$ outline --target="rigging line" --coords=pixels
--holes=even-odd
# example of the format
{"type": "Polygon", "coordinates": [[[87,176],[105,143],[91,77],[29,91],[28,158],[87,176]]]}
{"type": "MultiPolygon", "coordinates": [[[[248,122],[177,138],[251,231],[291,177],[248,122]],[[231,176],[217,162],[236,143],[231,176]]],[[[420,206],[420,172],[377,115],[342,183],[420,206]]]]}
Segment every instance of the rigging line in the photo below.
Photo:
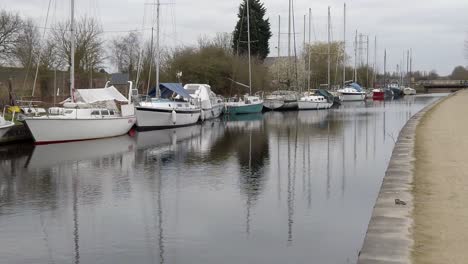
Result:
{"type": "MultiPolygon", "coordinates": [[[[42,50],[40,46],[39,48],[38,57],[37,62],[35,76],[33,84],[32,95],[33,96],[34,96],[38,74],[41,57],[42,50]]],[[[46,20],[45,18],[45,23],[44,27],[47,27],[47,25],[49,17],[50,8],[52,0],[49,0],[47,11],[46,20]]],[[[45,28],[43,32],[42,38],[41,40],[45,38],[46,31],[45,28]]]]}

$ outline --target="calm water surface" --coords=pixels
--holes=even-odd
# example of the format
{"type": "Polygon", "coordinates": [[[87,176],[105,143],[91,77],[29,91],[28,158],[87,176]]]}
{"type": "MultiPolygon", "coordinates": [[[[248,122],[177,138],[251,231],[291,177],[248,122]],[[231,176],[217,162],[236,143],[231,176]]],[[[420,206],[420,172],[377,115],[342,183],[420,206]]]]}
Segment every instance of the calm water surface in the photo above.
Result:
{"type": "Polygon", "coordinates": [[[346,103],[338,109],[239,116],[226,120],[217,120],[186,128],[137,133],[132,137],[128,136],[92,141],[41,146],[19,145],[0,147],[0,263],[104,263],[282,263],[355,263],[364,238],[368,222],[396,139],[401,128],[412,115],[437,98],[430,96],[417,96],[391,102],[346,103]]]}

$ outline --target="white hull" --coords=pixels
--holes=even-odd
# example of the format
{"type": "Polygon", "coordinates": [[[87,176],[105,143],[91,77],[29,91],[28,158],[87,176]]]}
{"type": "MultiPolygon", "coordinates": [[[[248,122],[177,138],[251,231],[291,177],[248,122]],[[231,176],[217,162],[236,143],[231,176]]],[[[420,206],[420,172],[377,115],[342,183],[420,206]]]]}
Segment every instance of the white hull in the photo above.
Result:
{"type": "Polygon", "coordinates": [[[326,102],[327,101],[323,102],[303,101],[298,101],[298,109],[301,110],[312,110],[329,109],[332,105],[332,103],[326,102]]]}
{"type": "Polygon", "coordinates": [[[416,95],[416,90],[411,88],[410,89],[406,88],[403,90],[404,95],[416,95]]]}
{"type": "Polygon", "coordinates": [[[0,138],[2,138],[10,129],[10,128],[14,126],[14,123],[12,122],[5,122],[7,123],[1,126],[0,127],[0,138]]]}
{"type": "Polygon", "coordinates": [[[200,111],[186,111],[166,110],[148,107],[136,107],[137,125],[138,129],[159,129],[175,127],[185,126],[197,123],[200,117],[200,111]]]}
{"type": "Polygon", "coordinates": [[[357,93],[353,94],[345,93],[343,94],[342,95],[342,100],[343,102],[350,101],[364,101],[366,97],[366,94],[364,93],[357,93]]]}
{"type": "Polygon", "coordinates": [[[284,105],[284,101],[283,100],[275,99],[265,99],[263,103],[263,106],[268,109],[271,110],[275,110],[282,107],[284,105]]]}
{"type": "Polygon", "coordinates": [[[44,118],[29,118],[25,119],[26,124],[31,132],[36,143],[41,144],[64,142],[94,139],[112,137],[123,135],[129,131],[136,121],[135,116],[130,116],[126,117],[97,118],[91,119],[76,119],[54,118],[42,117],[44,118]]]}
{"type": "Polygon", "coordinates": [[[201,118],[202,120],[206,120],[213,119],[219,117],[222,113],[224,109],[224,104],[219,104],[214,106],[210,109],[202,109],[201,118]]]}

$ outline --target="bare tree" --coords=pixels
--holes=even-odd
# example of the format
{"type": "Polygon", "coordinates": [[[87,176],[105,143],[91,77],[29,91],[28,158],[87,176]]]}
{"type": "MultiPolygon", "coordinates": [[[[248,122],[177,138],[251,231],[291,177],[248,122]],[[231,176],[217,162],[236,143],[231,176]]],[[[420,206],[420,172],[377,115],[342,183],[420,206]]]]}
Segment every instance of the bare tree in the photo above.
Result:
{"type": "MultiPolygon", "coordinates": [[[[103,33],[101,25],[95,20],[90,18],[84,17],[76,23],[75,41],[76,45],[75,54],[75,67],[78,72],[88,72],[97,70],[98,67],[102,65],[105,59],[104,52],[104,47],[102,37],[102,33],[103,33]]],[[[56,43],[57,51],[57,55],[65,59],[67,65],[71,65],[71,57],[70,53],[71,48],[70,33],[70,23],[69,21],[65,23],[58,23],[53,31],[51,38],[56,43]]]]}
{"type": "Polygon", "coordinates": [[[128,35],[116,37],[112,40],[110,45],[110,49],[112,53],[110,57],[111,57],[111,62],[117,66],[119,72],[130,73],[130,74],[135,70],[137,66],[139,53],[141,46],[140,38],[136,32],[132,31],[127,34],[128,35]]]}
{"type": "Polygon", "coordinates": [[[24,23],[22,29],[17,38],[17,42],[12,51],[15,61],[21,66],[25,68],[34,67],[37,61],[37,53],[40,49],[40,37],[39,33],[32,21],[33,20],[29,20],[24,23]]]}
{"type": "Polygon", "coordinates": [[[1,10],[0,13],[0,60],[4,60],[3,61],[11,59],[12,53],[15,47],[18,42],[18,38],[21,32],[23,23],[22,19],[20,18],[18,14],[1,10]]]}

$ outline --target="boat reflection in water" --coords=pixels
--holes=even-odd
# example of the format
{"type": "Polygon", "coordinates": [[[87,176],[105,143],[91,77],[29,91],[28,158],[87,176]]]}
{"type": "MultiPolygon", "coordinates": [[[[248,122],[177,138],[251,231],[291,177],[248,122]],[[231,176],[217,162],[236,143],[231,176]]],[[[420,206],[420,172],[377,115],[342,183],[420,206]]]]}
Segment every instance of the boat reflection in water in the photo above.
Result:
{"type": "Polygon", "coordinates": [[[114,155],[125,155],[127,158],[132,156],[136,144],[133,138],[127,135],[97,140],[92,140],[57,144],[41,145],[36,145],[25,167],[30,169],[43,168],[47,168],[65,163],[74,163],[87,160],[94,160],[114,155]]]}

